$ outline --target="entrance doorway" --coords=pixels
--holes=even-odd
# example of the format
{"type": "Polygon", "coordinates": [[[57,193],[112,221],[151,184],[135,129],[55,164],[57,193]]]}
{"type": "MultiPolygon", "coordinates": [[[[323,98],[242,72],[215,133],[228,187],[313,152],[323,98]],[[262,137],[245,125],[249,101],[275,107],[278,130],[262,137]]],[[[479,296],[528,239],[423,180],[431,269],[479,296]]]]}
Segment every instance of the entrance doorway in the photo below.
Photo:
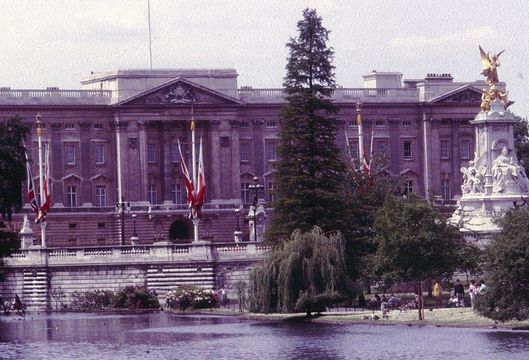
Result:
{"type": "Polygon", "coordinates": [[[169,232],[169,239],[176,243],[186,243],[191,242],[190,233],[190,221],[186,221],[185,219],[178,219],[173,222],[170,227],[169,232]]]}

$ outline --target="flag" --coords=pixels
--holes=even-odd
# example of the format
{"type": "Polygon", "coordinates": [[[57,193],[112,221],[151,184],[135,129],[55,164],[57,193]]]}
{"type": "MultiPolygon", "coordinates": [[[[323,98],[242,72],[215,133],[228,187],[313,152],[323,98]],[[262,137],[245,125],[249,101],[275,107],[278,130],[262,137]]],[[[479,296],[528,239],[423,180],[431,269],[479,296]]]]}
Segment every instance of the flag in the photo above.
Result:
{"type": "Polygon", "coordinates": [[[370,157],[368,167],[368,168],[369,173],[370,175],[374,165],[374,155],[375,157],[374,150],[374,127],[372,127],[371,132],[370,151],[370,157]]]}
{"type": "Polygon", "coordinates": [[[39,207],[38,202],[35,195],[34,184],[32,175],[31,170],[31,168],[26,149],[25,152],[26,163],[27,177],[27,195],[29,204],[36,214],[38,216],[39,207]]]}
{"type": "Polygon", "coordinates": [[[200,140],[199,155],[199,159],[197,179],[197,186],[195,198],[195,204],[196,216],[201,217],[201,209],[204,204],[206,188],[205,187],[204,165],[203,162],[203,151],[202,136],[200,140]]]}
{"type": "Polygon", "coordinates": [[[187,202],[190,209],[194,206],[195,200],[194,188],[192,178],[191,180],[181,149],[180,143],[178,140],[178,147],[180,160],[180,164],[182,173],[184,176],[185,185],[187,196],[187,202]]]}
{"type": "Polygon", "coordinates": [[[363,138],[363,131],[362,124],[361,113],[358,109],[357,112],[357,123],[358,127],[359,147],[359,152],[361,170],[368,175],[370,170],[369,165],[366,159],[365,148],[364,149],[363,138]]]}
{"type": "Polygon", "coordinates": [[[45,220],[51,205],[51,195],[49,189],[50,189],[49,182],[49,148],[50,147],[46,146],[45,151],[45,156],[43,180],[43,192],[44,196],[43,198],[43,202],[38,213],[35,223],[39,223],[45,220]]]}

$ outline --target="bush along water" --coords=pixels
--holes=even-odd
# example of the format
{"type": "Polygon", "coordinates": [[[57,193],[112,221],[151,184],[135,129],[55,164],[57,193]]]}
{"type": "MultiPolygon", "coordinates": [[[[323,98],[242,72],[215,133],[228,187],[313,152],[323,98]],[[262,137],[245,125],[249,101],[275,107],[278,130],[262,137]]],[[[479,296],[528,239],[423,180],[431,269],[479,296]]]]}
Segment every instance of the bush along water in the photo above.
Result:
{"type": "Polygon", "coordinates": [[[75,292],[72,295],[72,299],[71,308],[76,310],[89,311],[119,309],[155,309],[160,307],[158,299],[156,294],[153,290],[149,290],[145,287],[141,285],[131,285],[120,289],[116,292],[109,290],[99,290],[87,291],[83,293],[75,292]]]}
{"type": "Polygon", "coordinates": [[[190,309],[208,309],[218,306],[218,298],[214,291],[193,286],[186,285],[182,285],[168,292],[166,296],[166,305],[168,308],[183,311],[190,309]]]}

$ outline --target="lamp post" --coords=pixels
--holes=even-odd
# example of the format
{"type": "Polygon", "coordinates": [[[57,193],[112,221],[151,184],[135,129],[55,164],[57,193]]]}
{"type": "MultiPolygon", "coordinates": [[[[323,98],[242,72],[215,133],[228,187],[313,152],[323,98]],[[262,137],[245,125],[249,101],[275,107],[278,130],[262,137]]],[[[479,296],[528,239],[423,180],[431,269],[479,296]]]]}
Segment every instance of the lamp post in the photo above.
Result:
{"type": "Polygon", "coordinates": [[[125,199],[122,195],[120,202],[116,203],[115,208],[116,206],[116,211],[120,212],[121,220],[121,236],[120,245],[125,245],[125,217],[124,219],[125,210],[129,210],[130,208],[130,203],[126,202],[125,203],[125,199]]]}
{"type": "Polygon", "coordinates": [[[133,232],[131,238],[131,245],[138,245],[138,238],[136,230],[136,219],[137,215],[134,211],[131,216],[133,220],[133,232]]]}
{"type": "Polygon", "coordinates": [[[135,237],[137,237],[136,228],[136,218],[137,216],[135,212],[131,215],[131,216],[133,220],[133,232],[132,236],[135,237]]]}
{"type": "Polygon", "coordinates": [[[236,221],[236,229],[234,230],[239,231],[240,231],[240,224],[239,220],[240,214],[240,209],[239,207],[235,209],[236,219],[237,223],[236,221]]]}
{"type": "Polygon", "coordinates": [[[234,233],[234,240],[236,243],[241,242],[242,238],[242,232],[241,232],[239,219],[240,215],[240,207],[238,207],[234,209],[236,216],[236,227],[234,233]]]}
{"type": "Polygon", "coordinates": [[[249,185],[249,189],[253,190],[254,192],[253,204],[252,202],[253,207],[254,237],[254,241],[257,241],[257,219],[256,214],[257,216],[258,195],[260,190],[264,188],[264,186],[259,184],[258,183],[258,177],[256,176],[253,178],[254,184],[249,185]]]}

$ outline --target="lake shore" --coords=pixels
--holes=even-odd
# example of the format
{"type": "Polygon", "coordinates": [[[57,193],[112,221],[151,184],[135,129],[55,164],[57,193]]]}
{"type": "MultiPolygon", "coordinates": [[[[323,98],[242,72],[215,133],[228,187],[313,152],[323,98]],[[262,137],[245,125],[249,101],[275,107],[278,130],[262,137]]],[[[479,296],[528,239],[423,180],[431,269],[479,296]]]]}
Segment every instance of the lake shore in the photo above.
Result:
{"type": "Polygon", "coordinates": [[[211,310],[194,310],[183,312],[167,310],[176,314],[198,314],[211,315],[234,316],[244,319],[266,321],[306,321],[328,323],[390,325],[425,326],[472,328],[507,329],[512,330],[529,330],[529,320],[521,321],[497,322],[479,315],[470,308],[457,308],[425,309],[425,313],[424,320],[419,321],[417,309],[404,312],[397,310],[390,311],[388,319],[383,319],[381,311],[337,311],[325,312],[320,315],[307,319],[304,313],[293,313],[289,314],[273,313],[272,314],[244,313],[227,309],[217,309],[211,310]],[[378,320],[372,319],[375,314],[378,320]]]}

